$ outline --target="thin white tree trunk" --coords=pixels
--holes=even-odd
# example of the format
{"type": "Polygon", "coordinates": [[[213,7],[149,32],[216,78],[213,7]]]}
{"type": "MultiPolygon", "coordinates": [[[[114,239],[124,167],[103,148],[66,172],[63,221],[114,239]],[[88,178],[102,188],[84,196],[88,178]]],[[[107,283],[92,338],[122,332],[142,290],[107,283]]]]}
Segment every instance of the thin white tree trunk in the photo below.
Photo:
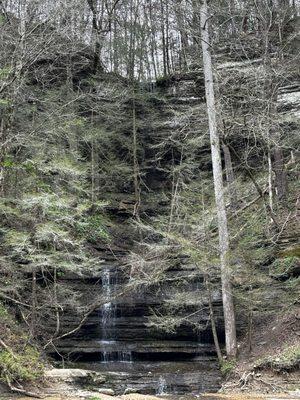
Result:
{"type": "Polygon", "coordinates": [[[228,357],[235,358],[237,350],[236,339],[236,329],[231,280],[231,272],[229,262],[229,239],[226,210],[225,205],[221,158],[220,143],[217,127],[216,111],[212,65],[209,36],[208,23],[209,19],[207,1],[203,0],[200,11],[201,19],[201,31],[202,35],[201,39],[202,45],[205,83],[207,107],[211,147],[215,196],[218,217],[219,239],[221,270],[222,296],[223,304],[226,342],[226,352],[228,357]]]}
{"type": "Polygon", "coordinates": [[[273,212],[273,192],[272,175],[273,173],[271,155],[270,148],[268,145],[268,182],[269,198],[269,202],[270,208],[273,212]]]}

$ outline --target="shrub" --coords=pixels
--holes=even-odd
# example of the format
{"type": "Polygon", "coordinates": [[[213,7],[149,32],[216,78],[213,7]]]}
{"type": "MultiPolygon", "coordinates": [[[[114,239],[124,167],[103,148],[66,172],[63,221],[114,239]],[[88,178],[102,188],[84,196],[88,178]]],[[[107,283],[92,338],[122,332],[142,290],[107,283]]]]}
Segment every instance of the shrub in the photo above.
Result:
{"type": "Polygon", "coordinates": [[[37,350],[30,346],[26,346],[21,353],[14,353],[8,350],[4,350],[0,351],[0,380],[3,382],[16,382],[34,381],[42,377],[43,371],[42,365],[39,361],[39,354],[37,350]]]}
{"type": "Polygon", "coordinates": [[[293,256],[289,257],[279,258],[274,261],[270,267],[270,275],[276,277],[280,278],[281,277],[287,277],[294,274],[295,273],[299,270],[300,270],[300,258],[295,256],[293,256]]]}
{"type": "Polygon", "coordinates": [[[105,226],[105,222],[104,218],[100,215],[93,215],[84,218],[76,224],[77,231],[79,235],[83,237],[90,242],[93,243],[97,242],[97,240],[103,240],[107,241],[111,238],[105,226]]]}
{"type": "Polygon", "coordinates": [[[222,363],[220,368],[221,370],[222,375],[227,376],[233,371],[236,366],[236,361],[232,360],[224,360],[222,363]]]}

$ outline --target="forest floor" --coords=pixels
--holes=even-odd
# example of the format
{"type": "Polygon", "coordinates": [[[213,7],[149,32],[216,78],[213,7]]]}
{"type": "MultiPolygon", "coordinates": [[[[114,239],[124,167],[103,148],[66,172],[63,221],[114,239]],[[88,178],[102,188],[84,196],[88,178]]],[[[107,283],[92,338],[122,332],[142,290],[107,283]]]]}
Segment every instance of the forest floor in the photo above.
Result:
{"type": "Polygon", "coordinates": [[[264,319],[260,324],[256,326],[252,336],[251,352],[249,348],[249,339],[245,338],[239,345],[239,359],[237,365],[224,384],[222,390],[224,393],[239,392],[271,393],[276,392],[286,393],[290,391],[300,390],[300,372],[299,368],[300,360],[300,309],[294,309],[289,312],[269,319],[264,319]]]}
{"type": "MultiPolygon", "coordinates": [[[[199,399],[199,397],[193,396],[174,396],[170,395],[158,397],[149,395],[135,394],[119,396],[100,395],[84,393],[79,393],[78,395],[74,395],[70,396],[66,394],[64,394],[53,396],[49,396],[43,397],[47,400],[78,400],[82,399],[87,400],[160,400],[164,399],[177,400],[194,400],[199,399]]],[[[277,394],[272,395],[246,394],[244,393],[240,394],[234,393],[236,394],[206,394],[200,397],[206,400],[284,400],[288,399],[293,400],[300,400],[300,395],[277,394]]],[[[0,395],[0,400],[32,400],[35,398],[17,396],[7,395],[0,395]]]]}

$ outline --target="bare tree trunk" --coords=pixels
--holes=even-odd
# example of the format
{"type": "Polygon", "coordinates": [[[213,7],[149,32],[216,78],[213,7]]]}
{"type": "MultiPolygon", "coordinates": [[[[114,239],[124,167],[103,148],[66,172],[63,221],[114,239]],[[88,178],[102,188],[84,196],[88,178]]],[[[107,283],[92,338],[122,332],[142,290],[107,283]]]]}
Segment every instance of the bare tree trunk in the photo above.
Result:
{"type": "Polygon", "coordinates": [[[248,313],[248,330],[247,334],[248,338],[248,349],[250,353],[251,353],[253,346],[253,311],[252,306],[248,313]]]}
{"type": "Polygon", "coordinates": [[[167,65],[167,60],[166,45],[166,41],[165,28],[164,11],[163,2],[162,0],[160,1],[161,9],[161,24],[162,42],[163,60],[163,72],[164,76],[167,76],[168,72],[167,65]]]}
{"type": "Polygon", "coordinates": [[[168,0],[166,3],[166,7],[165,11],[166,15],[165,23],[166,29],[165,43],[166,47],[166,54],[167,72],[169,76],[171,71],[170,58],[170,31],[169,27],[170,23],[169,18],[169,11],[168,0]]]}
{"type": "Polygon", "coordinates": [[[231,18],[231,24],[232,30],[232,34],[235,35],[237,31],[235,20],[234,14],[235,12],[235,2],[234,0],[230,0],[229,3],[229,7],[231,18]]]}
{"type": "MultiPolygon", "coordinates": [[[[279,124],[273,122],[277,113],[276,105],[278,93],[278,80],[273,70],[274,66],[272,65],[270,51],[270,42],[271,28],[275,22],[276,14],[277,11],[272,1],[270,3],[270,8],[271,12],[266,20],[264,44],[265,51],[263,56],[265,72],[265,96],[269,103],[267,108],[269,124],[268,131],[268,144],[270,141],[270,137],[274,143],[275,143],[273,153],[274,158],[273,169],[275,176],[275,186],[278,199],[280,202],[285,200],[287,192],[287,181],[280,136],[279,129],[279,124]]],[[[281,58],[280,49],[277,56],[281,58]]]]}
{"type": "Polygon", "coordinates": [[[229,237],[225,204],[224,197],[224,193],[220,147],[220,141],[217,129],[216,112],[212,66],[210,50],[209,34],[208,25],[209,17],[208,13],[207,0],[203,0],[201,7],[200,14],[202,38],[202,45],[203,59],[205,82],[207,109],[209,124],[213,170],[215,195],[218,217],[219,239],[221,271],[222,294],[224,315],[227,357],[235,358],[237,352],[236,333],[235,316],[232,291],[230,266],[228,261],[229,257],[229,237]]]}
{"type": "Polygon", "coordinates": [[[235,178],[233,169],[231,156],[229,148],[224,142],[222,146],[223,149],[225,165],[226,177],[230,199],[230,205],[232,209],[236,210],[237,208],[238,201],[237,200],[237,196],[235,178]]]}
{"type": "MultiPolygon", "coordinates": [[[[275,215],[271,208],[269,203],[266,201],[265,196],[265,191],[263,191],[257,182],[251,170],[245,165],[244,167],[246,172],[250,179],[253,183],[258,193],[262,199],[263,200],[266,211],[272,220],[277,230],[278,228],[279,230],[279,224],[275,215]]],[[[236,157],[239,161],[241,163],[243,162],[242,161],[237,152],[236,152],[232,146],[230,146],[236,157]]]]}
{"type": "Polygon", "coordinates": [[[36,321],[37,301],[37,282],[36,271],[35,268],[32,272],[32,297],[31,316],[31,333],[32,337],[35,337],[36,321]]]}
{"type": "Polygon", "coordinates": [[[207,276],[205,274],[204,281],[205,279],[205,284],[208,295],[209,310],[210,316],[211,327],[214,341],[214,343],[218,359],[220,365],[222,364],[223,360],[222,354],[219,342],[216,326],[214,311],[213,306],[210,283],[207,276]]]}
{"type": "Polygon", "coordinates": [[[133,127],[133,156],[134,182],[135,200],[134,213],[134,217],[139,218],[139,210],[141,201],[140,196],[141,196],[140,189],[140,176],[138,159],[137,150],[138,145],[137,142],[137,136],[136,115],[135,93],[133,93],[132,119],[133,127]]]}
{"type": "MultiPolygon", "coordinates": [[[[155,29],[153,25],[152,4],[151,0],[149,2],[149,25],[151,33],[150,44],[151,56],[154,73],[155,80],[157,80],[158,76],[156,60],[155,54],[157,54],[157,48],[155,34],[155,29]]],[[[147,18],[147,15],[145,11],[145,15],[147,18]]]]}
{"type": "Polygon", "coordinates": [[[287,182],[285,169],[284,165],[283,154],[282,149],[276,145],[275,149],[274,150],[274,159],[273,168],[275,175],[275,185],[277,193],[278,199],[279,201],[283,201],[286,197],[287,191],[287,182]]]}
{"type": "Polygon", "coordinates": [[[175,4],[174,9],[177,21],[180,37],[181,49],[179,53],[179,59],[180,69],[185,70],[187,69],[187,57],[188,41],[188,37],[187,32],[185,28],[183,11],[181,7],[181,1],[177,0],[175,2],[175,4]]]}
{"type": "Polygon", "coordinates": [[[118,32],[117,27],[116,12],[114,9],[113,24],[113,72],[117,74],[119,73],[118,58],[118,32]]]}
{"type": "Polygon", "coordinates": [[[273,212],[273,187],[272,170],[272,163],[271,154],[269,146],[268,147],[268,184],[269,198],[269,202],[270,208],[273,212]]]}
{"type": "Polygon", "coordinates": [[[5,171],[3,166],[4,162],[5,147],[4,144],[5,140],[4,136],[5,134],[5,130],[4,117],[1,118],[0,127],[0,195],[3,196],[4,194],[4,177],[5,171]]]}
{"type": "Polygon", "coordinates": [[[292,0],[292,5],[294,16],[294,18],[296,18],[298,13],[297,14],[297,10],[296,1],[294,0],[292,0]]]}
{"type": "MultiPolygon", "coordinates": [[[[100,31],[101,31],[102,17],[99,22],[99,18],[97,10],[97,5],[95,1],[96,0],[87,0],[87,2],[91,11],[92,15],[92,35],[94,39],[94,50],[93,63],[92,67],[93,73],[96,73],[100,63],[101,42],[100,31]]],[[[103,5],[102,7],[102,16],[103,14],[103,5]]]]}
{"type": "Polygon", "coordinates": [[[91,200],[94,201],[98,199],[99,189],[100,184],[99,181],[99,150],[97,144],[97,140],[93,139],[92,138],[91,151],[91,184],[92,182],[91,191],[91,200]]]}
{"type": "Polygon", "coordinates": [[[135,76],[135,72],[136,50],[136,31],[137,25],[138,11],[138,5],[135,0],[131,0],[130,7],[130,31],[129,52],[128,73],[129,80],[133,83],[133,81],[135,76]]]}

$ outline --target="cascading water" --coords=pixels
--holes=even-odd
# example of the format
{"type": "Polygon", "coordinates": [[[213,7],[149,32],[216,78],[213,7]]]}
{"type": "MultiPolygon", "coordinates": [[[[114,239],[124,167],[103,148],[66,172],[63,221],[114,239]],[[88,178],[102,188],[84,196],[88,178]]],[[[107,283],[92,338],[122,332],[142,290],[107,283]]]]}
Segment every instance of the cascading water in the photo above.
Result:
{"type": "Polygon", "coordinates": [[[102,337],[100,342],[102,347],[102,360],[104,363],[117,361],[118,362],[132,362],[132,355],[130,351],[123,350],[123,348],[120,349],[119,343],[115,339],[115,326],[117,314],[117,305],[113,302],[113,298],[115,289],[115,285],[117,284],[117,280],[109,268],[105,268],[102,273],[102,292],[106,303],[104,303],[101,309],[101,319],[102,337]]]}
{"type": "Polygon", "coordinates": [[[111,274],[109,269],[104,269],[102,276],[102,291],[106,301],[107,301],[102,307],[102,341],[108,341],[111,339],[109,329],[111,329],[115,319],[115,307],[111,300],[112,300],[112,283],[111,274]]]}
{"type": "Polygon", "coordinates": [[[103,347],[102,356],[103,354],[103,362],[107,362],[111,361],[112,357],[111,352],[107,348],[111,346],[115,342],[112,338],[112,334],[115,317],[115,307],[111,300],[112,300],[112,284],[111,273],[110,269],[107,268],[102,271],[102,291],[104,298],[107,302],[103,304],[101,311],[101,318],[102,338],[100,342],[103,347]]]}
{"type": "Polygon", "coordinates": [[[166,379],[162,376],[160,376],[158,382],[156,393],[156,395],[160,395],[161,396],[166,394],[167,388],[167,384],[166,379]]]}

